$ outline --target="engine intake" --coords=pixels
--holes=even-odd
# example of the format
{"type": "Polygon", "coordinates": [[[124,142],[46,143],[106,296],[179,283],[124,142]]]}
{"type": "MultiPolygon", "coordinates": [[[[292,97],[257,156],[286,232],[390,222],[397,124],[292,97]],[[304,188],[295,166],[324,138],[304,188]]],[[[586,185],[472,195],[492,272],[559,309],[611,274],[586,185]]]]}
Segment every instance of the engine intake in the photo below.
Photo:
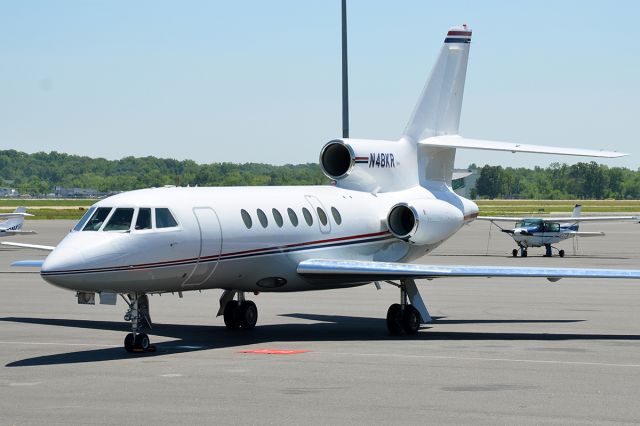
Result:
{"type": "Polygon", "coordinates": [[[434,199],[427,199],[404,203],[398,203],[391,208],[387,216],[387,227],[396,238],[418,245],[427,245],[437,243],[447,238],[460,228],[464,222],[464,216],[461,210],[446,202],[434,199]]]}
{"type": "Polygon", "coordinates": [[[321,151],[320,156],[320,164],[325,174],[332,179],[338,180],[348,176],[355,162],[355,156],[352,149],[341,140],[333,140],[326,144],[321,151]]]}

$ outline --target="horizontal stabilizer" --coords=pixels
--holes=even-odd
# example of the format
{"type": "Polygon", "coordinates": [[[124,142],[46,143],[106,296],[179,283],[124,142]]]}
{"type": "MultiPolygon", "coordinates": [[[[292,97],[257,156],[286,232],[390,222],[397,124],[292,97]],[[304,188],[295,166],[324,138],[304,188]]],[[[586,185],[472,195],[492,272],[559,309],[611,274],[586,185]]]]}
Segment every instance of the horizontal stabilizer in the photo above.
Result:
{"type": "Polygon", "coordinates": [[[606,269],[571,268],[519,267],[440,265],[430,265],[348,260],[312,259],[300,262],[297,269],[299,274],[309,278],[328,279],[339,279],[356,283],[381,280],[456,277],[542,277],[555,281],[561,278],[609,278],[640,279],[640,270],[606,269]]]}
{"type": "Polygon", "coordinates": [[[10,242],[0,242],[0,244],[8,246],[11,246],[23,248],[29,248],[41,250],[52,251],[55,249],[55,246],[37,245],[33,244],[29,244],[10,242]]]}
{"type": "Polygon", "coordinates": [[[19,235],[28,234],[35,234],[38,232],[31,230],[4,230],[5,234],[16,235],[21,234],[19,235]]]}
{"type": "Polygon", "coordinates": [[[13,212],[11,213],[0,213],[0,219],[16,218],[23,217],[29,217],[34,215],[28,213],[22,212],[13,212]]]}
{"type": "Polygon", "coordinates": [[[454,148],[487,150],[502,151],[544,154],[579,156],[610,158],[616,158],[628,155],[629,154],[612,151],[579,149],[537,145],[532,145],[476,139],[465,138],[455,135],[447,135],[428,138],[420,141],[420,145],[426,146],[454,148]]]}
{"type": "Polygon", "coordinates": [[[589,232],[581,231],[577,231],[575,232],[569,232],[567,233],[578,237],[594,237],[605,236],[605,232],[589,232]]]}
{"type": "Polygon", "coordinates": [[[16,261],[11,264],[11,266],[22,267],[42,267],[44,260],[23,260],[21,261],[16,261]]]}

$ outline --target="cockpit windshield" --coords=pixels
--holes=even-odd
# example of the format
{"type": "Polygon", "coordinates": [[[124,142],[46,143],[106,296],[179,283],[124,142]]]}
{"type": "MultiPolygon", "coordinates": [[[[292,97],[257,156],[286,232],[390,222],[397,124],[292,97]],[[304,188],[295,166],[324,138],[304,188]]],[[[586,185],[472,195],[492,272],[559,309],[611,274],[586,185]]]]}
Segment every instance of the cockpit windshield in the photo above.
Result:
{"type": "Polygon", "coordinates": [[[96,209],[94,213],[88,221],[86,225],[83,229],[83,231],[98,231],[102,225],[112,209],[111,207],[101,207],[96,209]]]}
{"type": "Polygon", "coordinates": [[[96,208],[97,207],[90,207],[85,213],[73,229],[73,231],[80,231],[86,223],[87,221],[92,215],[96,208]]]}
{"type": "Polygon", "coordinates": [[[133,216],[134,212],[134,208],[117,208],[105,226],[103,231],[126,231],[130,229],[133,216]]]}
{"type": "Polygon", "coordinates": [[[516,228],[529,228],[542,229],[543,221],[542,219],[524,219],[521,221],[516,223],[516,228]]]}

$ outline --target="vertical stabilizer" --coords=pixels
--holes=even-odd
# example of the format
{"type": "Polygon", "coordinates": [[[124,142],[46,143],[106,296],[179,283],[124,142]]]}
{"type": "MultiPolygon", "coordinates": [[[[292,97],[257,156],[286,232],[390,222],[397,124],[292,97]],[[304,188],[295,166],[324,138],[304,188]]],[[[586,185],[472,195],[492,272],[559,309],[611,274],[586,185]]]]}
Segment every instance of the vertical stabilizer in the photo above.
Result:
{"type": "Polygon", "coordinates": [[[580,217],[581,213],[582,205],[578,204],[576,204],[573,211],[572,216],[573,217],[580,217]]]}
{"type": "Polygon", "coordinates": [[[448,32],[438,59],[420,96],[410,119],[404,132],[404,137],[415,142],[423,138],[442,135],[458,134],[458,131],[472,31],[464,26],[451,28],[448,32]]]}

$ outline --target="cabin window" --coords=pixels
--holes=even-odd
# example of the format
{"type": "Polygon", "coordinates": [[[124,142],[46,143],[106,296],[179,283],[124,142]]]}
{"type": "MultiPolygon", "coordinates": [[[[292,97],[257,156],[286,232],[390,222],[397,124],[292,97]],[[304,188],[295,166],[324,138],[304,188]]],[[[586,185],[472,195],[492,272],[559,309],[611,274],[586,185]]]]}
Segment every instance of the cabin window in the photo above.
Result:
{"type": "Polygon", "coordinates": [[[326,226],[328,222],[328,219],[326,214],[322,208],[318,207],[317,208],[317,212],[319,219],[323,226],[326,226]]]}
{"type": "Polygon", "coordinates": [[[252,219],[250,215],[246,210],[242,209],[241,212],[241,216],[244,223],[247,229],[251,229],[252,225],[252,219]]]}
{"type": "Polygon", "coordinates": [[[97,207],[90,207],[85,213],[80,220],[73,229],[73,231],[80,231],[92,215],[96,208],[97,207]]]}
{"type": "Polygon", "coordinates": [[[303,207],[302,210],[304,218],[307,224],[310,226],[313,224],[313,218],[311,214],[308,209],[303,207]]]}
{"type": "Polygon", "coordinates": [[[260,222],[263,228],[266,228],[268,225],[268,220],[265,213],[260,209],[257,209],[257,215],[260,222]]]}
{"type": "Polygon", "coordinates": [[[331,212],[334,219],[337,225],[341,225],[342,220],[341,216],[339,212],[335,207],[331,207],[331,212]]]}
{"type": "Polygon", "coordinates": [[[284,222],[283,221],[282,215],[280,213],[277,209],[273,208],[272,211],[273,216],[276,223],[278,227],[282,227],[284,222]]]}
{"type": "Polygon", "coordinates": [[[102,225],[112,209],[111,207],[100,207],[102,208],[97,208],[93,215],[87,222],[86,226],[83,229],[83,231],[98,231],[102,225]]]}
{"type": "Polygon", "coordinates": [[[155,211],[156,228],[165,228],[176,227],[177,223],[173,216],[168,208],[156,208],[155,211]]]}
{"type": "Polygon", "coordinates": [[[117,208],[114,212],[105,226],[103,231],[126,231],[130,229],[133,217],[134,212],[134,208],[117,208]]]}
{"type": "Polygon", "coordinates": [[[151,208],[140,208],[138,214],[136,221],[135,230],[141,230],[150,229],[152,228],[151,217],[151,208]]]}
{"type": "Polygon", "coordinates": [[[295,211],[290,208],[288,208],[287,211],[289,218],[291,222],[294,227],[297,227],[299,222],[296,214],[295,211]]]}

